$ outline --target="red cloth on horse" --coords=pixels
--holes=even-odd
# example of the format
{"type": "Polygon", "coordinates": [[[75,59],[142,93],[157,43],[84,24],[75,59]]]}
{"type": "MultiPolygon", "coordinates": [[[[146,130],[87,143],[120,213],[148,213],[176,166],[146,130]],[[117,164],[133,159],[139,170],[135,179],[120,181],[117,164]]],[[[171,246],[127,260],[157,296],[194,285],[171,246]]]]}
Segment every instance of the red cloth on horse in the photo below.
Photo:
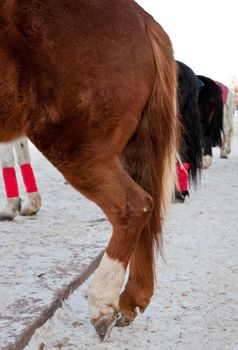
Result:
{"type": "Polygon", "coordinates": [[[7,198],[19,197],[19,194],[17,181],[15,169],[14,167],[9,167],[11,168],[2,168],[3,177],[4,181],[6,194],[7,198]]]}
{"type": "Polygon", "coordinates": [[[179,188],[178,190],[182,192],[188,190],[188,186],[189,182],[188,179],[189,179],[188,175],[188,171],[190,167],[190,164],[186,162],[182,163],[183,164],[177,163],[176,165],[177,171],[177,175],[179,188]]]}
{"type": "Polygon", "coordinates": [[[36,182],[33,170],[31,166],[31,164],[24,164],[20,166],[21,171],[22,175],[26,190],[27,193],[37,192],[38,190],[36,183],[36,182]]]}
{"type": "Polygon", "coordinates": [[[221,83],[216,81],[215,83],[222,89],[222,95],[223,103],[226,103],[229,89],[228,88],[228,87],[221,83]]]}

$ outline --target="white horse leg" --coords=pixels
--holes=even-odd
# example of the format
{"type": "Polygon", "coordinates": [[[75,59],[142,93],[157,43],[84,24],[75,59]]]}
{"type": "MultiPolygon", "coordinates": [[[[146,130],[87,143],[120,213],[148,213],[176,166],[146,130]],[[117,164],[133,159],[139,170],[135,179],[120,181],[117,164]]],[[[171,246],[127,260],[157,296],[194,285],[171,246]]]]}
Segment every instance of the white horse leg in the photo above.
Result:
{"type": "Polygon", "coordinates": [[[93,323],[96,330],[102,340],[106,339],[110,331],[116,323],[117,319],[115,314],[115,310],[119,310],[119,296],[121,288],[122,287],[126,272],[126,270],[122,263],[116,260],[111,259],[106,252],[105,252],[99,266],[95,272],[93,276],[90,284],[88,289],[89,307],[89,313],[92,324],[93,323]],[[105,328],[107,330],[105,333],[105,328]],[[105,317],[101,316],[105,315],[105,317]]]}
{"type": "Polygon", "coordinates": [[[9,221],[14,219],[20,210],[21,206],[21,199],[20,201],[16,175],[15,168],[14,169],[15,163],[13,149],[13,144],[9,143],[5,144],[1,143],[0,146],[0,155],[1,165],[6,194],[6,199],[7,197],[6,203],[4,207],[0,212],[0,221],[4,221],[8,220],[9,221]]]}
{"type": "Polygon", "coordinates": [[[234,98],[233,94],[229,89],[226,105],[225,103],[224,108],[223,127],[225,136],[224,137],[223,144],[221,148],[221,152],[220,154],[221,158],[227,158],[227,156],[231,151],[231,139],[233,131],[233,114],[234,102],[234,98]]]}
{"type": "Polygon", "coordinates": [[[41,197],[38,191],[34,174],[33,170],[31,166],[31,162],[29,149],[28,142],[27,138],[23,138],[18,140],[15,144],[15,150],[17,158],[18,163],[20,167],[25,187],[27,194],[27,198],[23,205],[23,206],[20,212],[21,215],[26,216],[35,215],[39,210],[41,206],[41,197]]]}
{"type": "Polygon", "coordinates": [[[220,158],[225,159],[227,158],[226,146],[227,142],[228,130],[228,124],[227,120],[228,108],[227,103],[224,103],[223,110],[223,126],[224,134],[222,138],[222,144],[220,148],[220,158]]]}
{"type": "Polygon", "coordinates": [[[228,97],[228,105],[227,118],[227,122],[228,126],[227,128],[226,145],[226,151],[228,155],[231,151],[231,140],[233,132],[233,127],[234,129],[233,123],[234,105],[234,96],[232,92],[232,91],[229,90],[228,97]]]}

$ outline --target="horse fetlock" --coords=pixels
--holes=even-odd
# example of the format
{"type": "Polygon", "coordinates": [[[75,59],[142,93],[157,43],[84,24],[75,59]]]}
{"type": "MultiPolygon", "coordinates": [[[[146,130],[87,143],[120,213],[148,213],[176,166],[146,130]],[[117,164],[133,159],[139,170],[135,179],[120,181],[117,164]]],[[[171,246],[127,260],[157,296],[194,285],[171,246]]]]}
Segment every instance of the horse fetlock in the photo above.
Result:
{"type": "Polygon", "coordinates": [[[153,291],[148,289],[143,289],[142,291],[141,287],[139,290],[130,290],[126,289],[121,293],[120,298],[119,307],[120,305],[120,313],[123,315],[131,322],[135,319],[138,314],[139,313],[143,313],[149,304],[152,296],[153,295],[153,291]]]}
{"type": "Polygon", "coordinates": [[[124,291],[120,296],[120,300],[119,304],[120,306],[120,312],[124,317],[125,319],[130,320],[130,322],[134,320],[139,312],[143,312],[144,310],[144,308],[141,304],[139,307],[139,304],[131,294],[126,291],[124,291]]]}
{"type": "Polygon", "coordinates": [[[118,320],[116,325],[122,327],[128,325],[133,322],[136,317],[137,317],[138,313],[145,311],[138,306],[132,305],[127,305],[127,307],[121,307],[120,305],[120,314],[121,316],[118,320]]]}
{"type": "Polygon", "coordinates": [[[230,154],[231,152],[231,146],[226,146],[225,150],[227,154],[230,154]]]}
{"type": "Polygon", "coordinates": [[[27,199],[24,203],[22,208],[20,212],[20,215],[25,216],[29,216],[34,215],[40,210],[41,206],[41,197],[39,193],[37,192],[31,192],[33,193],[28,193],[27,199]]]}
{"type": "Polygon", "coordinates": [[[18,197],[11,197],[13,198],[8,198],[5,206],[0,212],[0,221],[10,221],[14,219],[17,216],[21,209],[21,199],[18,197]]]}
{"type": "Polygon", "coordinates": [[[109,293],[106,291],[102,292],[102,290],[94,291],[93,292],[90,287],[88,291],[89,311],[90,319],[93,324],[94,324],[105,316],[115,317],[114,316],[118,313],[119,309],[119,296],[114,295],[114,293],[109,293]]]}

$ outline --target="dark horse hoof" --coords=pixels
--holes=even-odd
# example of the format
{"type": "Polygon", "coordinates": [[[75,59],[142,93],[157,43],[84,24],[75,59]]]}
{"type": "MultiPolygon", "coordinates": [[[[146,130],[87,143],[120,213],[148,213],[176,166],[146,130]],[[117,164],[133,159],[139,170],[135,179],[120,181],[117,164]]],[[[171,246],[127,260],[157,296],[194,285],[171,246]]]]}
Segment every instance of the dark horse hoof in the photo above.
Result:
{"type": "Polygon", "coordinates": [[[221,154],[220,157],[222,159],[228,159],[228,156],[225,154],[221,154]]]}
{"type": "Polygon", "coordinates": [[[103,317],[93,325],[98,335],[102,342],[104,342],[108,338],[110,333],[112,329],[115,325],[120,316],[119,314],[115,316],[103,317]]]}
{"type": "Polygon", "coordinates": [[[120,316],[117,320],[115,326],[118,327],[124,327],[129,325],[133,322],[131,320],[124,315],[120,315],[120,316]]]}
{"type": "Polygon", "coordinates": [[[190,197],[189,196],[189,192],[186,190],[187,191],[182,191],[180,192],[176,191],[175,194],[175,202],[183,203],[185,200],[186,196],[190,197]]]}

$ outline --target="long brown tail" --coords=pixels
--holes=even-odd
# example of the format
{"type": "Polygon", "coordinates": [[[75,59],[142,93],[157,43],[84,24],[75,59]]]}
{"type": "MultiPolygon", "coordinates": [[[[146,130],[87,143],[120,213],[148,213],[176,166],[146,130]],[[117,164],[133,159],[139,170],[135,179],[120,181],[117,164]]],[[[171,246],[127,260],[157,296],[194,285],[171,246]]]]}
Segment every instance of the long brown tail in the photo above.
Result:
{"type": "Polygon", "coordinates": [[[144,238],[151,247],[152,252],[153,250],[154,242],[161,246],[162,238],[162,221],[172,200],[172,195],[174,190],[176,172],[175,167],[176,159],[176,155],[178,147],[179,123],[177,115],[176,90],[176,64],[173,55],[172,47],[169,38],[163,30],[155,21],[151,20],[147,25],[147,31],[154,55],[156,68],[154,85],[149,102],[144,112],[136,132],[127,145],[123,155],[123,159],[126,166],[126,169],[133,179],[147,192],[152,196],[154,203],[154,207],[153,212],[147,224],[142,233],[142,240],[144,238]]]}

